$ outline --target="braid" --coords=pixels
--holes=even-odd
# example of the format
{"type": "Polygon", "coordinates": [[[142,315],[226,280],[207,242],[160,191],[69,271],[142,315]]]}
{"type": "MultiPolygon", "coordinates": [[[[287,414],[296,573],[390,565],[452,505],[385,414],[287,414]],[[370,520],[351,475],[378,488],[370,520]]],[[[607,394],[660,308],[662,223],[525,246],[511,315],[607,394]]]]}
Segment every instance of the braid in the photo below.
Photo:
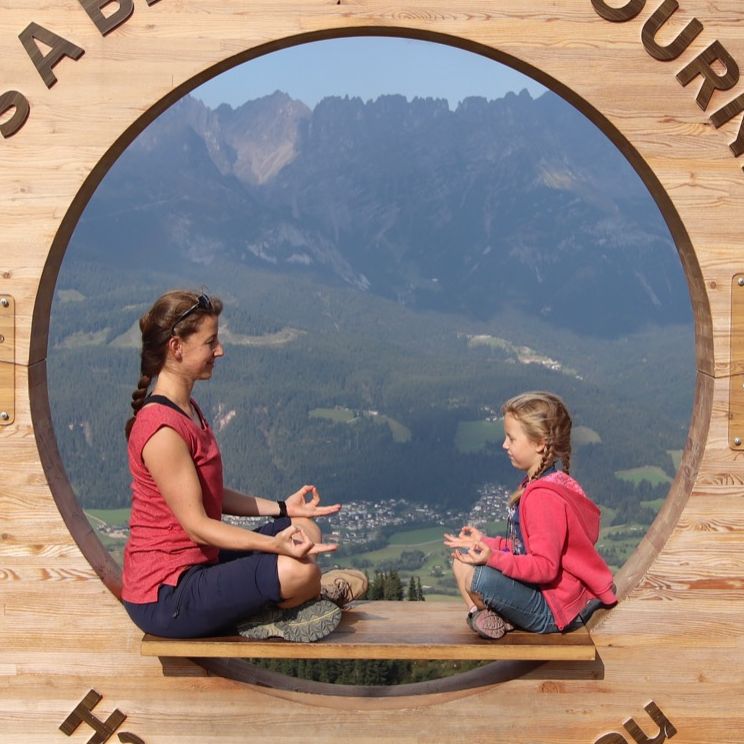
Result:
{"type": "Polygon", "coordinates": [[[530,482],[539,478],[555,463],[556,459],[555,455],[553,453],[553,448],[550,443],[546,443],[544,452],[538,467],[536,471],[532,477],[529,478],[530,482]]]}
{"type": "Polygon", "coordinates": [[[568,476],[570,473],[570,461],[571,457],[570,452],[565,452],[561,459],[562,461],[562,469],[568,476]]]}
{"type": "Polygon", "coordinates": [[[138,386],[132,394],[131,406],[135,416],[144,404],[151,381],[151,376],[143,373],[138,382],[138,386]]]}
{"type": "Polygon", "coordinates": [[[139,324],[142,336],[142,348],[140,356],[140,376],[137,387],[132,394],[130,405],[134,413],[125,425],[125,435],[128,441],[137,414],[144,405],[149,387],[153,379],[159,372],[165,362],[166,344],[158,339],[160,329],[155,317],[154,308],[140,318],[139,324]]]}
{"type": "Polygon", "coordinates": [[[138,412],[143,406],[147,397],[148,390],[152,380],[152,376],[143,372],[139,379],[137,387],[132,394],[130,403],[133,413],[131,417],[127,422],[125,426],[125,435],[128,440],[138,412]]]}
{"type": "MultiPolygon", "coordinates": [[[[544,442],[544,452],[535,473],[529,480],[530,483],[540,477],[560,460],[564,473],[569,474],[571,454],[571,417],[562,400],[552,393],[538,391],[524,393],[508,400],[501,408],[502,415],[510,414],[516,418],[529,438],[534,442],[544,442]]],[[[517,503],[525,488],[519,487],[509,499],[510,504],[517,503]]]]}
{"type": "Polygon", "coordinates": [[[175,335],[183,339],[194,333],[205,315],[219,316],[223,306],[221,300],[200,295],[196,292],[185,290],[174,290],[161,295],[149,310],[139,320],[142,342],[140,361],[140,376],[137,387],[131,397],[132,416],[125,425],[125,436],[129,438],[136,416],[144,405],[149,388],[154,378],[158,376],[165,365],[169,339],[175,335]],[[205,297],[206,305],[201,302],[205,297]]]}

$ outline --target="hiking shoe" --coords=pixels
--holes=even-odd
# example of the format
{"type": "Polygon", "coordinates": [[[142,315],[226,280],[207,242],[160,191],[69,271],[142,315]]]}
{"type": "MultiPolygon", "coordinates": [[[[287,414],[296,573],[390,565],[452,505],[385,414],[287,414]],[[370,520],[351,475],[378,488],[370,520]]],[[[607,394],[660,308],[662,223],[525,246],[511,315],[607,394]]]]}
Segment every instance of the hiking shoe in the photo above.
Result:
{"type": "Polygon", "coordinates": [[[468,623],[472,630],[482,637],[489,639],[498,639],[502,637],[509,631],[515,629],[512,625],[498,614],[490,609],[482,609],[468,615],[468,623]]]}
{"type": "Polygon", "coordinates": [[[340,608],[331,601],[323,599],[315,599],[293,608],[268,607],[257,615],[238,623],[238,633],[248,639],[261,640],[275,637],[294,642],[314,642],[328,635],[338,626],[342,614],[340,608]]]}
{"type": "Polygon", "coordinates": [[[365,574],[361,571],[353,569],[335,569],[321,575],[321,598],[329,600],[342,609],[351,602],[361,597],[366,593],[368,586],[368,580],[365,574]]]}

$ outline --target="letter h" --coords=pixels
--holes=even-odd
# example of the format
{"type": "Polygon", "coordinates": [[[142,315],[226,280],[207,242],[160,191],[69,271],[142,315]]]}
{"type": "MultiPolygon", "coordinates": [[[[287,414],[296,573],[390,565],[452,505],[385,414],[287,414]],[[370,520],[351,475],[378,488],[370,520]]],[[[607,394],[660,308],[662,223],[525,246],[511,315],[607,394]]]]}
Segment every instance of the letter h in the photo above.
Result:
{"type": "Polygon", "coordinates": [[[103,697],[95,691],[91,690],[58,728],[69,737],[83,721],[97,732],[88,740],[87,744],[105,744],[127,717],[116,708],[104,722],[92,714],[92,710],[103,697]]]}

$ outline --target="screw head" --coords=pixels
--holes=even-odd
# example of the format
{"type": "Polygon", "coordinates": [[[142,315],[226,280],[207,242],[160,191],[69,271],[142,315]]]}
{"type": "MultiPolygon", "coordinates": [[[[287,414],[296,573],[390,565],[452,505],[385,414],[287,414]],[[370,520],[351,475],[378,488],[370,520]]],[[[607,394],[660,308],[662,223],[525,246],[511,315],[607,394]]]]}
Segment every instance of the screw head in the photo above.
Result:
{"type": "Polygon", "coordinates": [[[744,286],[744,277],[739,277],[738,281],[737,282],[739,286],[744,286]]]}
{"type": "Polygon", "coordinates": [[[742,443],[742,439],[739,437],[735,437],[734,439],[734,443],[736,446],[740,446],[742,443]]]}
{"type": "Polygon", "coordinates": [[[3,307],[9,307],[9,301],[6,297],[2,297],[1,299],[0,297],[0,305],[3,307]]]}
{"type": "Polygon", "coordinates": [[[0,411],[0,420],[6,421],[10,419],[10,415],[5,411],[0,411]]]}

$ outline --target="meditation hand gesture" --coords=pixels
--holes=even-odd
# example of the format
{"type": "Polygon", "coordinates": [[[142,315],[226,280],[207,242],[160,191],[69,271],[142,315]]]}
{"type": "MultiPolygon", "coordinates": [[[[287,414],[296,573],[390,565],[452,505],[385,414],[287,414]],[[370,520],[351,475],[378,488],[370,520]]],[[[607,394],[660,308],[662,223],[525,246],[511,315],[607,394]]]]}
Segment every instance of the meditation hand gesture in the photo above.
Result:
{"type": "Polygon", "coordinates": [[[334,514],[340,510],[341,505],[337,504],[323,507],[319,506],[320,498],[317,488],[312,485],[305,485],[286,499],[287,513],[289,517],[301,517],[314,518],[334,514]],[[311,494],[310,500],[306,499],[308,494],[311,494]]]}
{"type": "Polygon", "coordinates": [[[299,526],[290,525],[275,536],[278,548],[277,552],[281,555],[287,555],[299,559],[301,559],[307,556],[325,552],[331,552],[337,550],[337,545],[333,544],[314,543],[299,526]]]}
{"type": "Polygon", "coordinates": [[[455,560],[472,565],[486,565],[491,555],[491,548],[486,544],[480,541],[476,541],[464,552],[457,550],[453,551],[452,556],[455,560]]]}
{"type": "Polygon", "coordinates": [[[444,536],[444,543],[446,547],[455,548],[464,548],[468,549],[477,543],[481,542],[485,535],[475,527],[467,525],[462,528],[457,536],[447,533],[444,536]]]}

